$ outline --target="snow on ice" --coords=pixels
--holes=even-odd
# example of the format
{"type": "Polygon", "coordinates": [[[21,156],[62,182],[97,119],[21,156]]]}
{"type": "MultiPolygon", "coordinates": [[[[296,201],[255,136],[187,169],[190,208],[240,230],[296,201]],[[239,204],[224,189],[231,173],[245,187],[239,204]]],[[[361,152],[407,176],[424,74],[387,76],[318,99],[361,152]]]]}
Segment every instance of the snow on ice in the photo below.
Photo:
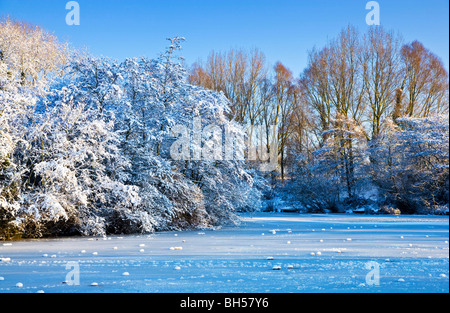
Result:
{"type": "Polygon", "coordinates": [[[200,237],[197,231],[178,231],[176,236],[170,232],[160,232],[152,235],[112,236],[105,240],[88,240],[76,237],[16,242],[0,246],[0,292],[50,293],[105,292],[276,292],[432,292],[449,292],[449,253],[448,249],[449,219],[445,216],[375,216],[328,214],[324,215],[256,213],[242,216],[242,224],[238,227],[224,227],[218,230],[205,230],[200,237]],[[63,284],[66,279],[68,262],[76,262],[79,266],[80,285],[63,284]],[[365,267],[371,261],[379,265],[379,286],[371,286],[365,280],[370,271],[365,267]],[[260,236],[266,229],[276,229],[276,234],[269,236],[260,236]],[[145,247],[145,251],[140,252],[136,247],[145,247]],[[313,229],[327,229],[318,233],[313,229]],[[43,255],[56,257],[42,259],[43,255]]]}

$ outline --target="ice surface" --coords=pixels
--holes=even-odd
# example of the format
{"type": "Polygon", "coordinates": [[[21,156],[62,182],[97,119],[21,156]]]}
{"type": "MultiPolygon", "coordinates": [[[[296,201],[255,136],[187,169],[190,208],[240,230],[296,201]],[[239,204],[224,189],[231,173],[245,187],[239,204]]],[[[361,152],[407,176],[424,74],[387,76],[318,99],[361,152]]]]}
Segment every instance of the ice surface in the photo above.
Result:
{"type": "Polygon", "coordinates": [[[0,246],[0,292],[194,292],[407,292],[449,292],[449,218],[445,216],[374,216],[343,214],[308,215],[273,213],[244,214],[241,227],[227,227],[217,230],[175,232],[166,232],[147,235],[100,238],[66,238],[9,242],[0,246]],[[370,261],[379,265],[379,285],[373,285],[365,277],[371,277],[367,265],[370,261]],[[79,274],[79,285],[66,282],[79,274]]]}

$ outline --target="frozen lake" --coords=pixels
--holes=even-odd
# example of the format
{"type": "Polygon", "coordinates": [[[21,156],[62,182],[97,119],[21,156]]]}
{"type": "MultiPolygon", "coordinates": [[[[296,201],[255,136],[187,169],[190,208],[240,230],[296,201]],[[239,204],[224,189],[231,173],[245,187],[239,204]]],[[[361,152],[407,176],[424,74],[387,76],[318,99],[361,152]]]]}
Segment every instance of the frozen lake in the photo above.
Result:
{"type": "Polygon", "coordinates": [[[445,216],[393,216],[286,214],[258,213],[254,215],[242,215],[243,221],[241,226],[210,230],[157,233],[150,235],[97,238],[75,238],[6,242],[0,242],[0,293],[9,292],[176,292],[196,293],[201,292],[246,292],[250,293],[327,292],[449,292],[449,218],[445,216]]]}

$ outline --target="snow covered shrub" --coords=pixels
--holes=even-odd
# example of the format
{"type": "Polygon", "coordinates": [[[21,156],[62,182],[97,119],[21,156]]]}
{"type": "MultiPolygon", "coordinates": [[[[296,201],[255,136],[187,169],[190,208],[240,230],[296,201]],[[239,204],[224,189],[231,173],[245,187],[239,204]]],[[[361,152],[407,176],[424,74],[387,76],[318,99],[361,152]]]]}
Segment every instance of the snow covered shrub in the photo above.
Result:
{"type": "Polygon", "coordinates": [[[385,203],[392,203],[404,213],[422,213],[431,212],[436,208],[449,203],[449,195],[448,191],[449,185],[449,126],[448,116],[437,116],[426,118],[402,118],[388,124],[388,129],[371,147],[371,155],[374,178],[379,187],[385,203]]]}
{"type": "Polygon", "coordinates": [[[132,161],[129,169],[130,181],[140,187],[140,195],[143,199],[141,208],[155,220],[155,228],[159,230],[186,228],[198,226],[204,226],[208,224],[203,205],[203,195],[196,185],[175,170],[169,157],[168,149],[170,129],[179,117],[173,108],[181,98],[175,94],[181,92],[177,88],[181,83],[177,81],[179,75],[172,73],[180,68],[175,64],[162,66],[161,61],[142,59],[128,59],[121,65],[123,80],[123,96],[118,107],[117,114],[120,118],[118,125],[122,134],[122,152],[132,161]]]}
{"type": "Polygon", "coordinates": [[[122,80],[119,64],[107,58],[96,58],[86,53],[76,52],[70,57],[70,61],[66,67],[67,77],[62,83],[62,88],[66,87],[69,92],[65,98],[75,99],[85,104],[88,108],[98,110],[101,114],[105,111],[112,111],[118,99],[120,99],[122,92],[120,85],[122,80]]]}
{"type": "Polygon", "coordinates": [[[307,211],[311,213],[342,212],[343,208],[341,204],[342,199],[340,197],[340,187],[339,180],[335,177],[322,176],[320,173],[310,174],[304,174],[295,176],[297,177],[288,186],[289,190],[307,211]]]}
{"type": "Polygon", "coordinates": [[[17,212],[19,207],[18,203],[14,201],[8,201],[2,196],[0,196],[0,240],[4,239],[8,240],[20,234],[20,230],[12,223],[15,221],[17,212]]]}
{"type": "Polygon", "coordinates": [[[449,215],[449,204],[445,205],[436,206],[434,207],[432,212],[430,212],[431,214],[442,215],[449,215]]]}
{"type": "Polygon", "coordinates": [[[65,45],[59,43],[55,37],[39,27],[20,22],[16,22],[9,18],[0,19],[0,208],[0,232],[21,236],[20,218],[25,198],[27,181],[30,164],[26,156],[26,148],[29,144],[26,137],[29,128],[34,122],[34,112],[39,97],[45,96],[55,72],[60,70],[66,59],[65,45]]]}
{"type": "MultiPolygon", "coordinates": [[[[122,117],[120,127],[124,135],[123,144],[124,153],[132,160],[131,173],[132,181],[140,187],[142,197],[158,198],[150,186],[155,187],[169,205],[159,208],[166,208],[166,212],[154,213],[165,217],[165,226],[176,225],[196,225],[219,224],[223,222],[238,221],[234,213],[240,210],[249,210],[258,208],[260,195],[257,189],[252,187],[253,182],[244,162],[208,160],[202,157],[185,160],[173,160],[169,152],[174,140],[172,131],[175,126],[184,125],[192,138],[201,138],[199,144],[206,145],[208,140],[201,135],[204,125],[214,125],[220,127],[235,127],[234,123],[227,118],[226,114],[230,112],[229,102],[222,93],[207,90],[188,84],[186,72],[174,53],[179,49],[183,38],[174,38],[164,54],[155,60],[139,59],[128,59],[121,65],[124,91],[120,104],[120,111],[116,114],[122,117]],[[193,126],[195,118],[199,120],[202,125],[199,129],[193,126]],[[146,189],[151,194],[145,195],[146,189]]],[[[191,145],[188,152],[193,155],[198,147],[191,145]]],[[[216,140],[222,141],[221,137],[216,140]]]]}
{"type": "Polygon", "coordinates": [[[8,134],[0,131],[0,170],[2,170],[10,166],[10,155],[12,154],[13,150],[13,144],[12,137],[8,134]]]}
{"type": "Polygon", "coordinates": [[[106,235],[106,224],[104,218],[97,215],[89,209],[85,208],[81,208],[78,213],[80,218],[79,219],[79,224],[78,226],[79,234],[83,236],[102,236],[106,235]]]}
{"type": "Polygon", "coordinates": [[[311,169],[311,173],[324,177],[328,177],[327,181],[332,188],[337,188],[337,197],[343,199],[356,197],[359,182],[365,174],[364,166],[367,161],[366,151],[367,141],[364,135],[364,130],[353,119],[338,113],[336,119],[331,119],[332,127],[322,134],[325,139],[322,147],[313,152],[314,158],[314,164],[311,169]]]}
{"type": "Polygon", "coordinates": [[[54,195],[48,194],[33,194],[25,196],[18,211],[18,215],[12,223],[18,228],[23,238],[37,238],[45,236],[65,235],[76,234],[80,233],[73,227],[77,224],[77,217],[71,204],[61,201],[61,199],[56,199],[54,195]]]}
{"type": "MultiPolygon", "coordinates": [[[[88,108],[94,108],[105,114],[112,114],[116,117],[114,121],[114,128],[119,136],[120,155],[130,163],[122,172],[123,177],[122,182],[138,187],[135,191],[140,199],[130,208],[120,204],[121,209],[114,210],[109,217],[104,217],[108,232],[128,232],[161,230],[209,225],[209,217],[205,210],[204,193],[199,186],[173,167],[168,151],[171,141],[171,127],[177,123],[185,122],[189,117],[186,106],[187,102],[200,102],[206,99],[197,96],[197,89],[186,84],[185,79],[186,74],[182,66],[173,61],[173,53],[179,47],[176,39],[164,54],[157,60],[139,59],[128,59],[119,66],[106,59],[98,59],[84,56],[81,60],[70,63],[74,76],[70,81],[71,86],[69,95],[65,99],[79,99],[88,104],[88,108]]],[[[120,203],[115,199],[114,203],[120,203]]]]}
{"type": "Polygon", "coordinates": [[[97,203],[101,203],[100,209],[94,210],[97,216],[104,219],[106,233],[113,234],[146,233],[154,231],[154,223],[149,217],[147,213],[140,210],[141,198],[139,195],[139,188],[135,186],[126,185],[118,181],[108,181],[101,184],[102,199],[100,202],[96,199],[97,203]]]}
{"type": "MultiPolygon", "coordinates": [[[[50,75],[55,66],[37,70],[40,74],[23,77],[19,74],[15,79],[9,79],[4,60],[0,60],[0,201],[1,214],[0,229],[5,237],[17,233],[24,237],[36,237],[74,234],[93,235],[142,233],[164,230],[203,227],[237,221],[236,212],[259,209],[261,194],[257,186],[263,186],[263,180],[249,171],[244,161],[219,161],[206,159],[181,161],[173,160],[170,155],[170,146],[175,140],[172,130],[175,125],[188,124],[195,118],[201,117],[205,123],[233,127],[237,125],[227,118],[228,101],[223,94],[198,88],[187,83],[185,69],[175,55],[183,39],[174,37],[166,51],[157,59],[129,59],[120,64],[105,58],[97,58],[76,52],[70,58],[54,59],[62,75],[50,75]],[[68,62],[62,65],[58,62],[64,60],[68,62]]],[[[8,62],[16,57],[8,50],[8,62]]]]}
{"type": "Polygon", "coordinates": [[[17,167],[13,160],[13,156],[15,148],[15,142],[17,137],[13,135],[17,129],[13,128],[6,117],[10,112],[4,107],[2,112],[2,96],[3,92],[0,89],[0,238],[10,238],[15,236],[19,231],[11,223],[16,217],[21,191],[17,175],[17,167]]]}
{"type": "Polygon", "coordinates": [[[296,163],[293,167],[293,179],[290,183],[290,190],[306,210],[310,212],[343,212],[353,204],[359,204],[361,200],[359,196],[361,188],[366,184],[366,168],[369,161],[367,155],[367,142],[363,130],[353,119],[337,113],[337,117],[331,120],[330,128],[321,134],[324,139],[323,145],[311,153],[310,159],[305,155],[299,155],[296,163]]]}
{"type": "Polygon", "coordinates": [[[96,108],[88,108],[84,102],[76,101],[69,97],[67,87],[61,90],[54,90],[53,103],[43,114],[39,114],[39,122],[29,129],[27,136],[28,144],[23,152],[26,156],[28,170],[24,175],[27,193],[19,214],[27,217],[20,220],[25,231],[32,229],[30,225],[35,224],[37,230],[32,232],[31,236],[38,235],[61,234],[77,232],[87,234],[99,233],[99,226],[92,223],[98,217],[106,220],[118,210],[124,210],[139,205],[140,200],[137,187],[127,185],[122,181],[126,179],[125,169],[129,166],[128,160],[122,156],[119,147],[119,135],[114,130],[114,115],[103,116],[96,108]],[[89,222],[84,222],[82,218],[87,218],[89,222]],[[46,231],[37,231],[42,227],[46,231]]]}
{"type": "Polygon", "coordinates": [[[204,195],[198,186],[180,174],[174,173],[172,177],[168,177],[157,184],[155,184],[157,189],[171,202],[171,209],[160,213],[163,218],[166,222],[159,225],[159,229],[189,229],[199,227],[205,227],[210,226],[210,218],[205,210],[204,195]]]}

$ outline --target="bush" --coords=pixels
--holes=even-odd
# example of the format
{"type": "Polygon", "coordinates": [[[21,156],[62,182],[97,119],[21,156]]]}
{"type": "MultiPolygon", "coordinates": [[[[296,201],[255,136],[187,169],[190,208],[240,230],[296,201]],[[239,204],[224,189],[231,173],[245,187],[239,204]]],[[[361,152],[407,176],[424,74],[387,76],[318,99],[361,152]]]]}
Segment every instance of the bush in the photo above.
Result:
{"type": "Polygon", "coordinates": [[[401,213],[400,209],[391,207],[389,206],[381,206],[378,212],[380,214],[397,215],[401,215],[401,213]]]}

